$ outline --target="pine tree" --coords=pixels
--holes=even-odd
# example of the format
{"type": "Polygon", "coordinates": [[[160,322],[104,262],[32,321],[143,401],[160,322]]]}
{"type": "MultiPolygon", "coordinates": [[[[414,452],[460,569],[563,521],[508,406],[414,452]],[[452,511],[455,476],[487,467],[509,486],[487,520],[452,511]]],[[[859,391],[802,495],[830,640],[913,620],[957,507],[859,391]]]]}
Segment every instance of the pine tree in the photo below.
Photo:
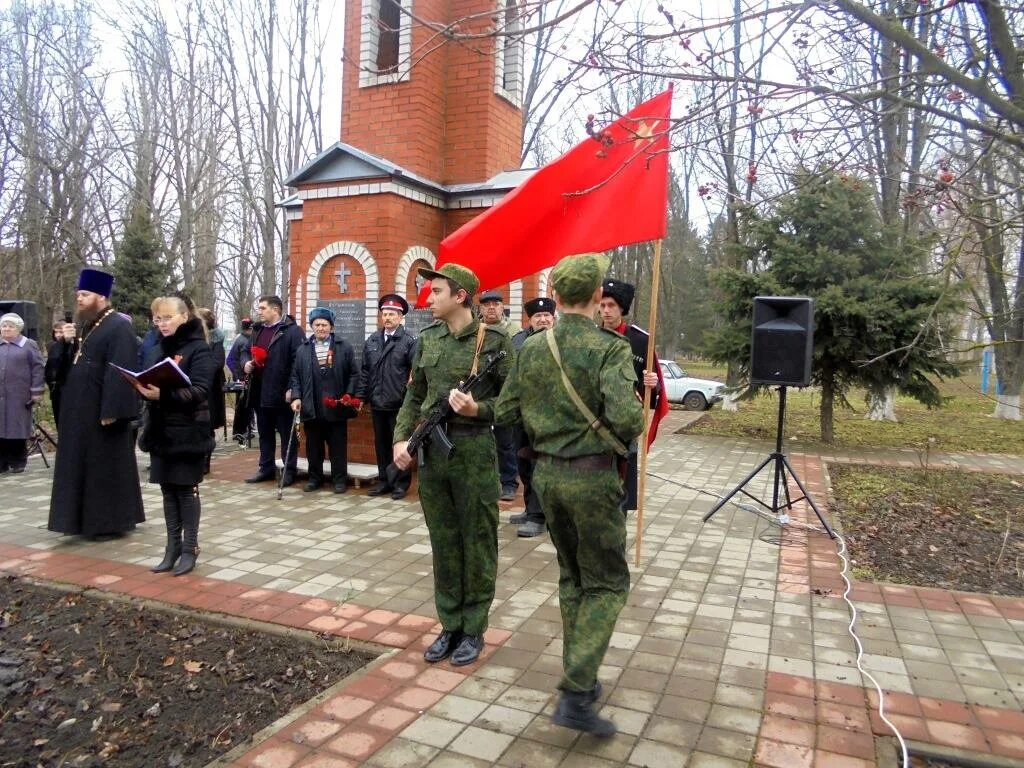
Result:
{"type": "Polygon", "coordinates": [[[162,256],[159,237],[147,206],[138,204],[133,207],[122,237],[115,249],[115,258],[112,271],[115,276],[114,293],[112,300],[117,309],[130,315],[137,334],[143,337],[151,326],[150,309],[152,299],[169,293],[171,281],[171,268],[162,256]]]}
{"type": "Polygon", "coordinates": [[[853,385],[893,384],[898,391],[935,408],[943,403],[934,379],[957,374],[958,368],[948,360],[943,338],[948,339],[948,315],[959,303],[952,290],[922,270],[928,241],[905,241],[902,249],[880,223],[867,183],[842,173],[800,171],[793,178],[793,191],[780,199],[772,216],[750,221],[751,259],[766,267],[758,275],[727,268],[713,277],[722,297],[720,308],[730,323],[712,335],[708,351],[716,360],[749,359],[752,298],[757,295],[809,296],[815,300],[815,328],[812,384],[821,387],[820,412],[822,441],[832,443],[835,400],[847,406],[846,394],[853,385]]]}

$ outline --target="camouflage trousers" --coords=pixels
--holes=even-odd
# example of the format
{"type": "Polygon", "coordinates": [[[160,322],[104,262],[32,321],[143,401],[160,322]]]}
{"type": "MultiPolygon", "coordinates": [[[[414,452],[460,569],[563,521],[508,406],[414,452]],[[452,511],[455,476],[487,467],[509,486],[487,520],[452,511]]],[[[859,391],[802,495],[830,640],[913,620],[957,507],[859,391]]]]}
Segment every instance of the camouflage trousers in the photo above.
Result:
{"type": "Polygon", "coordinates": [[[496,451],[494,437],[489,431],[478,435],[453,437],[455,449],[449,460],[429,446],[426,450],[426,461],[419,474],[419,495],[430,537],[433,561],[436,609],[443,629],[481,636],[487,628],[489,610],[494,597],[498,555],[497,538],[499,482],[496,467],[496,451]]]}
{"type": "Polygon", "coordinates": [[[623,492],[621,480],[615,470],[583,471],[546,462],[542,458],[536,465],[533,480],[556,552],[560,571],[559,596],[563,625],[563,675],[558,688],[570,691],[588,691],[595,686],[598,670],[606,652],[617,618],[627,599],[630,583],[625,551],[626,539],[625,518],[619,507],[623,492]]]}

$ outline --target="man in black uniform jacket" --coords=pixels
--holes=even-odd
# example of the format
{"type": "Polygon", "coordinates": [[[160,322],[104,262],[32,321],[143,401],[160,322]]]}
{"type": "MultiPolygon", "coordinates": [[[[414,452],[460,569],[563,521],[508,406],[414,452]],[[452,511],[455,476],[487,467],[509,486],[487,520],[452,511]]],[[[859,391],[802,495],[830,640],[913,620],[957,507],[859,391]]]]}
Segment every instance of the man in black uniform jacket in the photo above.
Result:
{"type": "Polygon", "coordinates": [[[386,469],[392,458],[393,435],[398,413],[404,398],[416,350],[416,338],[405,329],[402,322],[409,309],[406,299],[396,294],[386,294],[377,301],[383,327],[369,336],[364,344],[359,384],[355,395],[370,406],[374,433],[375,451],[378,467],[378,482],[369,490],[368,495],[377,496],[390,492],[393,499],[401,499],[407,494],[411,480],[411,471],[402,471],[393,487],[387,482],[386,469]]]}
{"type": "MultiPolygon", "coordinates": [[[[660,398],[663,394],[657,372],[658,361],[655,359],[655,368],[650,374],[646,374],[647,362],[647,351],[649,335],[644,329],[626,322],[635,293],[635,287],[627,283],[609,278],[603,282],[603,293],[599,308],[602,326],[607,329],[616,331],[625,336],[631,346],[633,361],[638,383],[637,388],[638,394],[642,399],[645,386],[651,386],[651,411],[655,413],[660,398]]],[[[625,480],[625,496],[622,507],[623,511],[637,509],[638,463],[637,445],[633,443],[630,447],[630,455],[625,480]]]]}
{"type": "MultiPolygon", "coordinates": [[[[523,484],[524,492],[525,512],[511,516],[509,522],[518,525],[517,537],[532,537],[544,533],[545,517],[532,482],[534,466],[534,461],[522,456],[530,446],[525,431],[520,428],[517,431],[516,444],[520,452],[517,458],[519,476],[523,484]]],[[[512,342],[517,352],[521,349],[527,338],[541,331],[552,328],[555,322],[555,302],[553,298],[539,297],[526,302],[524,306],[530,324],[512,337],[512,342]]]]}

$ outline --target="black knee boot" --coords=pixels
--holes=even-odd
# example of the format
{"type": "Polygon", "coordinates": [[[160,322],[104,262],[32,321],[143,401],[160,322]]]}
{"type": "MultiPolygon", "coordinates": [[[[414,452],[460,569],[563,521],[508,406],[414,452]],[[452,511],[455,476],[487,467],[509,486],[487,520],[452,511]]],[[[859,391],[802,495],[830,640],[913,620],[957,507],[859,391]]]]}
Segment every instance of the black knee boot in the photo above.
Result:
{"type": "Polygon", "coordinates": [[[169,485],[161,485],[163,500],[163,507],[167,532],[167,542],[163,559],[159,564],[150,569],[153,573],[159,573],[171,571],[181,554],[182,546],[182,522],[179,510],[179,502],[176,487],[169,485]]]}
{"type": "Polygon", "coordinates": [[[198,485],[190,488],[182,488],[179,497],[182,523],[183,527],[183,543],[181,559],[174,571],[175,576],[185,575],[194,569],[199,552],[198,541],[198,530],[201,509],[198,485]]]}

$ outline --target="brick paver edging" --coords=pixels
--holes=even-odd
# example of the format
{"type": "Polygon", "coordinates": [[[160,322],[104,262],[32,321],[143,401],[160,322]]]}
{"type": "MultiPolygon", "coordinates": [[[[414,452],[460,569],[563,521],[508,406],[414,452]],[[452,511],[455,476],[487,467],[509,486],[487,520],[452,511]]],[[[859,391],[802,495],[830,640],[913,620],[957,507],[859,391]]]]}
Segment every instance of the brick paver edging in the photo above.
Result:
{"type": "Polygon", "coordinates": [[[182,577],[151,573],[142,566],[62,553],[44,552],[11,544],[0,544],[0,572],[69,584],[211,612],[378,644],[398,650],[382,663],[373,665],[322,703],[297,717],[231,764],[244,768],[353,768],[393,739],[398,733],[466,679],[512,635],[508,630],[492,628],[485,633],[486,645],[480,660],[469,666],[428,665],[421,655],[440,628],[435,618],[381,610],[275,590],[259,588],[190,574],[182,577]]]}

